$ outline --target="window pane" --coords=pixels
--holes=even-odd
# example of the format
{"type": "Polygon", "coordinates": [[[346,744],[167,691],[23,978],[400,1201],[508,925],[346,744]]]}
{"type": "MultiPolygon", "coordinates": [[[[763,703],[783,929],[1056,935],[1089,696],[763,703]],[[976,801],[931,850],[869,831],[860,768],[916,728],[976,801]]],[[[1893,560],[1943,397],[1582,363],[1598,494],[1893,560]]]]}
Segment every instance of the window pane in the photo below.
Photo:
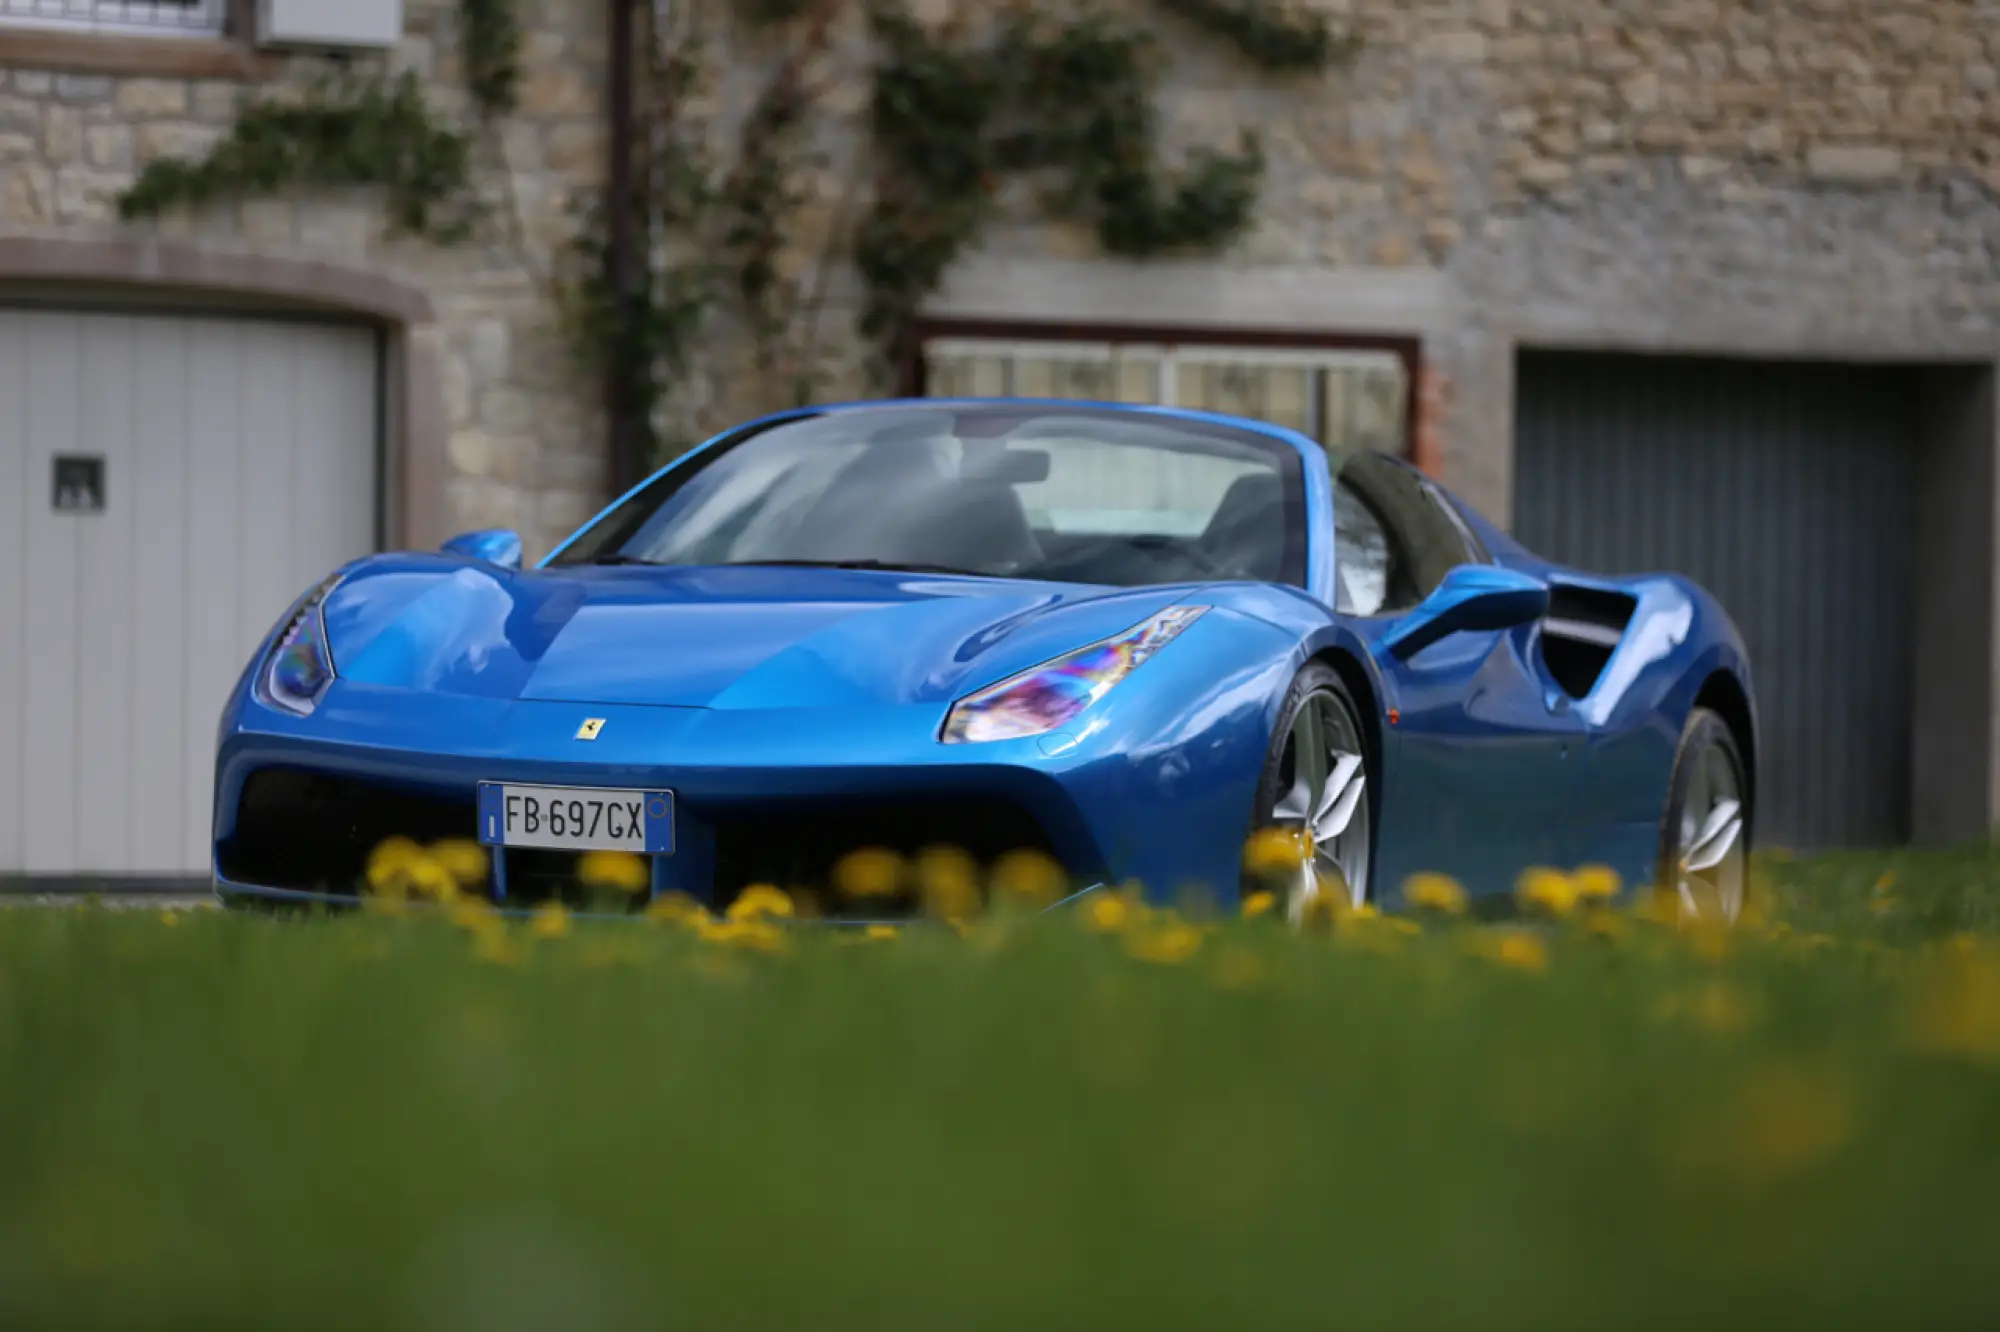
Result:
{"type": "Polygon", "coordinates": [[[1115,396],[1114,401],[1139,404],[1156,404],[1160,402],[1161,359],[1152,355],[1128,355],[1119,357],[1115,396]]]}
{"type": "Polygon", "coordinates": [[[1407,452],[1406,430],[1407,374],[1399,358],[1385,357],[1380,364],[1344,363],[1330,367],[1326,375],[1326,426],[1321,440],[1334,448],[1357,450],[1365,449],[1401,456],[1407,452]]]}
{"type": "Polygon", "coordinates": [[[1179,363],[1176,386],[1176,405],[1248,417],[1295,429],[1309,434],[1313,432],[1313,371],[1309,366],[1258,364],[1254,360],[1233,361],[1183,357],[1179,363]]]}
{"type": "Polygon", "coordinates": [[[928,356],[927,390],[930,397],[1000,397],[1008,394],[1008,367],[1006,359],[997,355],[942,352],[933,351],[928,356]]]}
{"type": "Polygon", "coordinates": [[[1016,396],[1107,400],[1115,397],[1119,379],[1116,363],[1108,359],[1052,356],[1022,356],[1014,362],[1016,396]]]}

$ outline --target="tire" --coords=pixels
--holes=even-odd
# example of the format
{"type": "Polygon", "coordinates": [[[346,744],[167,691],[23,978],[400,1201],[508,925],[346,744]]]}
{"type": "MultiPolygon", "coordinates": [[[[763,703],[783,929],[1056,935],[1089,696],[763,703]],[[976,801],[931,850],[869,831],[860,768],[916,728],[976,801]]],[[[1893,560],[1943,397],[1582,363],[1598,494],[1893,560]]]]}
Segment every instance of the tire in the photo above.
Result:
{"type": "Polygon", "coordinates": [[[1372,901],[1373,845],[1376,798],[1371,786],[1375,773],[1361,714],[1339,674],[1323,663],[1311,662],[1295,677],[1282,703],[1257,790],[1253,829],[1284,828],[1299,832],[1313,815],[1317,823],[1311,853],[1287,892],[1284,906],[1291,921],[1300,921],[1313,898],[1344,883],[1350,906],[1372,901]],[[1313,789],[1313,768],[1301,775],[1298,759],[1299,746],[1309,735],[1308,709],[1320,725],[1326,751],[1320,787],[1313,789]]]}
{"type": "Polygon", "coordinates": [[[1740,916],[1747,899],[1750,795],[1745,766],[1732,730],[1719,714],[1699,706],[1689,715],[1678,744],[1661,820],[1656,891],[1677,896],[1682,916],[1733,922],[1740,916]]]}

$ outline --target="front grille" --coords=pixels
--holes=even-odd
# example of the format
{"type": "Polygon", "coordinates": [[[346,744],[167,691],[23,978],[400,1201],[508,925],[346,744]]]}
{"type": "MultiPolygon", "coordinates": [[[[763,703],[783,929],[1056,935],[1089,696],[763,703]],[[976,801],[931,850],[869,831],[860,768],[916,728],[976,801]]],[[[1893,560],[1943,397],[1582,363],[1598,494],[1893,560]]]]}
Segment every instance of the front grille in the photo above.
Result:
{"type": "Polygon", "coordinates": [[[1028,850],[1057,859],[1055,847],[1043,827],[1022,808],[1002,800],[904,798],[891,801],[848,800],[774,803],[748,811],[711,814],[716,840],[716,907],[723,910],[750,884],[781,886],[825,918],[895,919],[919,914],[922,904],[914,883],[906,883],[896,894],[856,904],[842,902],[833,888],[834,867],[850,852],[883,848],[910,861],[928,847],[949,846],[965,852],[986,869],[1009,851],[1028,850]]]}
{"type": "Polygon", "coordinates": [[[506,851],[507,908],[526,908],[557,901],[568,908],[593,911],[642,910],[651,898],[646,891],[630,896],[615,890],[591,889],[582,884],[579,874],[582,852],[533,848],[514,848],[506,851]]]}
{"type": "Polygon", "coordinates": [[[358,895],[370,855],[383,842],[399,834],[423,844],[474,836],[476,813],[473,796],[441,797],[380,783],[286,768],[266,768],[253,773],[242,788],[234,832],[218,846],[218,868],[224,877],[239,883],[336,895],[358,895]]]}
{"type": "MultiPolygon", "coordinates": [[[[857,849],[886,849],[912,862],[927,847],[957,847],[986,869],[1007,852],[1027,849],[1059,860],[1050,836],[1031,814],[1004,799],[916,799],[775,801],[744,809],[680,809],[687,855],[712,831],[716,851],[712,906],[723,911],[748,885],[769,883],[798,895],[810,910],[831,919],[908,917],[922,910],[913,881],[892,896],[844,905],[833,890],[834,866],[857,849]]],[[[422,845],[477,836],[474,795],[443,796],[377,781],[285,768],[266,768],[253,773],[242,788],[235,829],[218,847],[218,867],[223,877],[241,884],[359,898],[371,853],[390,837],[406,837],[422,845]]],[[[580,885],[576,852],[516,848],[506,852],[507,907],[531,907],[551,901],[603,911],[611,902],[580,885]]],[[[650,896],[643,892],[623,901],[631,910],[643,909],[650,896]]],[[[1092,867],[1071,865],[1072,874],[1089,875],[1092,867]]]]}

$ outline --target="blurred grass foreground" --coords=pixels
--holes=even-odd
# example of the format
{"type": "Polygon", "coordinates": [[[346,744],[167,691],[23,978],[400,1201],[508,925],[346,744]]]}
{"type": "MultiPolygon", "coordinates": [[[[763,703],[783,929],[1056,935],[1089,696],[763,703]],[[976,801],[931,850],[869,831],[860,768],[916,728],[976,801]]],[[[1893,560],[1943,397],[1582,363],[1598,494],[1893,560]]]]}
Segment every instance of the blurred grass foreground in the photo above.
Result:
{"type": "Polygon", "coordinates": [[[1335,912],[1294,934],[1271,911],[1227,922],[1158,913],[1108,895],[1062,913],[844,931],[787,927],[782,894],[752,894],[729,919],[673,906],[644,921],[594,923],[554,908],[520,923],[473,904],[299,920],[95,911],[0,911],[0,1326],[413,1329],[1993,1327],[2000,1304],[2000,855],[1980,852],[1777,863],[1764,868],[1760,918],[1724,932],[1601,905],[1584,876],[1533,885],[1526,920],[1473,925],[1447,883],[1425,885],[1408,920],[1335,912]]]}

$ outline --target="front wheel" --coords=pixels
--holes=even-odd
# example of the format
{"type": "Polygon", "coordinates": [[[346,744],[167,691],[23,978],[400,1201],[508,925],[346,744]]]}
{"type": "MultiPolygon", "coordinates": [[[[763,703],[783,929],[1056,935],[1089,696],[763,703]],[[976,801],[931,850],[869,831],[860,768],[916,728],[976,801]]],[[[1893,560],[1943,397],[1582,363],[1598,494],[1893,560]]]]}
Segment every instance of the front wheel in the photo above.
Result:
{"type": "Polygon", "coordinates": [[[1304,854],[1299,870],[1287,887],[1285,906],[1289,920],[1298,923],[1321,893],[1339,893],[1351,907],[1365,904],[1370,894],[1372,816],[1368,751],[1359,713],[1338,674],[1323,664],[1311,663],[1296,677],[1282,706],[1259,786],[1256,827],[1283,829],[1299,836],[1304,854]]]}
{"type": "Polygon", "coordinates": [[[1672,773],[1662,822],[1657,890],[1676,895],[1682,916],[1733,922],[1741,915],[1747,895],[1748,871],[1747,784],[1740,752],[1726,721],[1706,708],[1695,708],[1684,727],[1672,773]]]}

